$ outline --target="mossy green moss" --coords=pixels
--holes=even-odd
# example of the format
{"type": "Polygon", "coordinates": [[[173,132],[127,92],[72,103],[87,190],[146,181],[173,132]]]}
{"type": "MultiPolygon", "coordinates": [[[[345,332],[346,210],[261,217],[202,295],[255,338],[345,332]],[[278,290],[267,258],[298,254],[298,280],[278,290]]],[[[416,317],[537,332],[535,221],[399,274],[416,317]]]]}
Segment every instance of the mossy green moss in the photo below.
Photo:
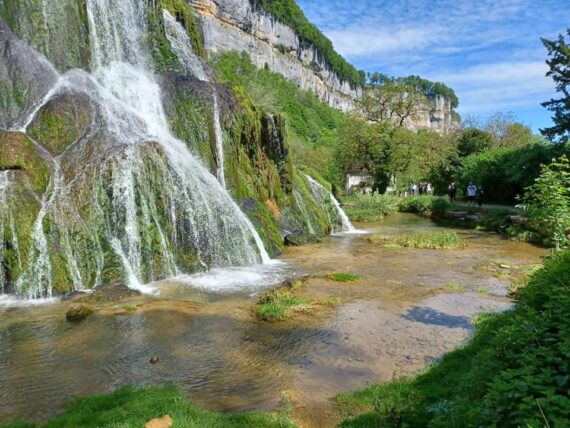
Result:
{"type": "Polygon", "coordinates": [[[17,35],[47,57],[59,70],[64,71],[74,68],[82,68],[89,69],[90,55],[89,29],[87,11],[86,0],[51,0],[47,2],[43,0],[1,0],[0,5],[0,15],[17,35]]]}
{"type": "Polygon", "coordinates": [[[87,128],[92,123],[92,114],[90,101],[86,97],[77,95],[62,95],[53,99],[42,108],[28,128],[28,134],[50,151],[53,155],[58,155],[62,153],[81,136],[85,133],[87,128]]]}
{"type": "Polygon", "coordinates": [[[150,4],[148,16],[149,24],[149,30],[148,41],[155,64],[156,71],[163,73],[175,73],[183,71],[182,65],[174,53],[172,52],[170,43],[165,34],[164,28],[163,9],[167,10],[171,14],[180,22],[187,31],[190,39],[192,42],[194,52],[199,56],[203,56],[204,52],[202,38],[196,20],[190,7],[184,0],[158,0],[150,4]]]}
{"type": "Polygon", "coordinates": [[[40,195],[46,190],[51,174],[46,162],[42,159],[32,141],[22,133],[0,131],[0,170],[15,169],[25,171],[25,175],[29,178],[31,188],[40,195]]]}

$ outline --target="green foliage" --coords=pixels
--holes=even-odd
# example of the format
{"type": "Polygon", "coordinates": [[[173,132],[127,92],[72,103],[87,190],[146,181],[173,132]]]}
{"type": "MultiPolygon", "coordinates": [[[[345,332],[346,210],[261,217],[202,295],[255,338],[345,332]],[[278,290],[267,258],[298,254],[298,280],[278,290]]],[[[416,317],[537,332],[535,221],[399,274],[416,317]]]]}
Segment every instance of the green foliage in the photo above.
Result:
{"type": "Polygon", "coordinates": [[[355,282],[359,280],[360,280],[360,276],[356,274],[349,273],[343,272],[340,272],[336,273],[328,274],[324,277],[327,279],[338,282],[355,282]]]}
{"type": "Polygon", "coordinates": [[[345,173],[365,170],[371,175],[374,181],[374,186],[380,193],[384,193],[391,184],[396,184],[396,188],[402,190],[408,187],[409,182],[420,180],[428,175],[431,168],[451,151],[448,137],[440,135],[432,131],[426,130],[417,133],[402,127],[396,126],[388,120],[382,120],[377,123],[370,124],[366,119],[356,114],[349,114],[344,117],[339,133],[340,144],[337,149],[337,157],[345,173]]]}
{"type": "Polygon", "coordinates": [[[567,243],[567,233],[570,228],[570,164],[566,155],[562,157],[548,165],[543,165],[541,175],[536,179],[534,184],[526,188],[523,200],[525,212],[529,215],[530,219],[539,230],[543,229],[552,238],[557,251],[567,243]]]}
{"type": "Polygon", "coordinates": [[[240,414],[229,414],[219,413],[203,410],[188,401],[184,393],[174,386],[135,388],[127,386],[119,389],[110,394],[93,396],[76,400],[65,413],[45,423],[37,424],[14,423],[0,425],[4,428],[16,428],[20,427],[37,428],[97,428],[101,427],[116,428],[139,428],[152,419],[169,415],[173,421],[172,428],[211,427],[234,427],[238,426],[259,427],[292,427],[297,426],[284,414],[258,414],[254,413],[240,414]]]}
{"type": "Polygon", "coordinates": [[[386,215],[397,212],[398,208],[397,203],[397,199],[398,198],[386,195],[367,195],[355,194],[344,199],[344,203],[343,207],[346,213],[352,221],[361,222],[372,222],[380,220],[386,215]]]}
{"type": "Polygon", "coordinates": [[[369,242],[391,248],[404,247],[422,249],[453,249],[462,248],[467,244],[454,232],[444,231],[416,232],[407,234],[387,235],[374,235],[367,238],[369,242]]]}
{"type": "MultiPolygon", "coordinates": [[[[557,91],[561,93],[561,97],[542,103],[542,106],[554,113],[553,121],[555,126],[540,130],[544,135],[553,141],[564,143],[570,140],[570,46],[567,42],[561,33],[556,41],[550,41],[546,39],[541,39],[548,52],[549,58],[546,62],[550,69],[547,75],[552,77],[556,86],[557,91]]],[[[570,28],[566,28],[567,35],[570,37],[570,28]]]]}
{"type": "Polygon", "coordinates": [[[569,377],[570,367],[570,319],[567,315],[570,299],[570,252],[564,252],[547,259],[543,268],[533,273],[526,286],[517,293],[514,311],[478,316],[476,324],[477,329],[473,340],[464,347],[445,355],[441,361],[419,376],[374,386],[354,394],[337,396],[337,401],[347,414],[356,414],[362,409],[374,410],[363,415],[350,417],[343,422],[342,427],[423,427],[427,428],[464,427],[564,427],[570,419],[569,377]],[[380,403],[386,403],[385,407],[396,409],[398,419],[394,421],[394,412],[383,412],[380,403]]]}
{"type": "Polygon", "coordinates": [[[433,82],[416,75],[412,75],[410,76],[397,78],[396,81],[402,82],[408,86],[414,88],[418,91],[424,94],[430,99],[439,96],[443,97],[450,101],[453,109],[457,108],[459,105],[459,100],[455,93],[455,91],[443,83],[439,82],[433,82]]]}
{"type": "Polygon", "coordinates": [[[548,143],[539,142],[513,148],[502,147],[481,152],[467,157],[462,160],[461,165],[457,167],[454,177],[459,189],[465,189],[469,182],[473,182],[485,189],[487,199],[493,201],[511,202],[515,201],[517,195],[521,195],[526,187],[530,186],[539,175],[541,164],[549,163],[553,157],[559,156],[563,153],[568,151],[567,147],[559,145],[553,145],[548,143]]]}
{"type": "Polygon", "coordinates": [[[458,152],[460,157],[464,157],[490,149],[494,143],[493,137],[488,133],[482,130],[475,128],[469,128],[464,130],[458,141],[458,152]]]}
{"type": "Polygon", "coordinates": [[[253,105],[267,111],[281,114],[286,122],[286,133],[293,162],[298,165],[305,165],[320,172],[323,177],[328,181],[342,186],[344,178],[334,158],[335,150],[338,143],[338,128],[343,114],[339,111],[322,102],[311,92],[304,91],[281,75],[265,69],[258,69],[254,66],[246,53],[228,52],[223,54],[215,60],[213,65],[218,71],[222,82],[231,84],[234,91],[242,98],[246,97],[253,105]]]}
{"type": "Polygon", "coordinates": [[[415,213],[422,214],[420,213],[430,212],[434,214],[443,214],[451,209],[451,205],[447,198],[442,197],[422,196],[413,196],[402,199],[399,204],[399,211],[404,212],[415,213]]]}
{"type": "Polygon", "coordinates": [[[342,81],[346,81],[350,83],[354,86],[359,86],[364,82],[365,74],[357,69],[336,52],[331,41],[321,33],[319,29],[308,21],[301,9],[294,0],[253,0],[265,10],[271,14],[283,23],[291,27],[303,42],[314,47],[329,67],[342,81]]]}

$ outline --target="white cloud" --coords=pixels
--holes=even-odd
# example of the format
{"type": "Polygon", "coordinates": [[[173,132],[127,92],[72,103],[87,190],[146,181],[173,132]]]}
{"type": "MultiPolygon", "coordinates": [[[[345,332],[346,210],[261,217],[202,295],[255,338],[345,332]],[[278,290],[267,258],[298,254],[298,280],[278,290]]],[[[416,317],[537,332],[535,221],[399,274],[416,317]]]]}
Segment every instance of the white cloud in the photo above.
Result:
{"type": "Polygon", "coordinates": [[[439,37],[439,33],[436,29],[407,27],[384,29],[369,26],[367,27],[349,27],[345,29],[329,31],[327,35],[333,42],[338,51],[342,54],[353,58],[374,55],[385,55],[393,53],[399,53],[412,51],[418,49],[423,49],[431,44],[439,37]]]}

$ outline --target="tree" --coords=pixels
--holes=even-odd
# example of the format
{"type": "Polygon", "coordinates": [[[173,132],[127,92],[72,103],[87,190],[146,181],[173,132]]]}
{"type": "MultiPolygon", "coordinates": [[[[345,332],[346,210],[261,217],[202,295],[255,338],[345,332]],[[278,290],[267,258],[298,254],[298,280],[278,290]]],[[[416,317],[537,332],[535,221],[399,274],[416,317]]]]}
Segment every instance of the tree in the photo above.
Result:
{"type": "MultiPolygon", "coordinates": [[[[541,133],[554,142],[566,143],[570,138],[570,45],[567,44],[561,33],[556,41],[550,41],[543,38],[542,41],[547,50],[550,57],[546,62],[550,69],[546,75],[552,77],[556,85],[557,92],[561,93],[561,97],[556,99],[553,98],[541,105],[554,113],[553,121],[555,125],[549,128],[541,129],[541,133]]],[[[567,34],[570,38],[570,28],[567,28],[567,34]]]]}
{"type": "Polygon", "coordinates": [[[464,130],[458,141],[458,152],[460,157],[466,157],[472,154],[486,150],[492,147],[494,142],[493,136],[482,130],[474,128],[469,128],[464,130]]]}
{"type": "Polygon", "coordinates": [[[544,229],[552,239],[555,245],[556,251],[559,251],[562,246],[566,244],[567,238],[566,233],[570,227],[570,164],[566,156],[562,156],[558,160],[554,160],[550,165],[543,165],[541,175],[536,179],[534,184],[526,188],[523,200],[523,207],[528,214],[532,222],[540,229],[544,229]]]}
{"type": "Polygon", "coordinates": [[[504,136],[499,141],[499,146],[502,147],[513,148],[530,144],[534,141],[534,137],[531,129],[527,126],[521,123],[517,122],[510,124],[506,127],[504,136]]]}
{"type": "Polygon", "coordinates": [[[406,120],[411,119],[416,119],[420,112],[429,109],[430,105],[429,99],[421,92],[414,87],[401,82],[388,79],[383,75],[373,74],[370,78],[382,83],[368,88],[365,96],[360,104],[362,110],[367,120],[377,123],[384,121],[390,121],[401,127],[405,124],[406,120]]]}
{"type": "Polygon", "coordinates": [[[507,129],[511,124],[515,123],[515,118],[512,112],[496,112],[489,117],[484,125],[483,130],[492,135],[495,139],[498,145],[500,145],[500,141],[505,137],[507,133],[507,129]]]}

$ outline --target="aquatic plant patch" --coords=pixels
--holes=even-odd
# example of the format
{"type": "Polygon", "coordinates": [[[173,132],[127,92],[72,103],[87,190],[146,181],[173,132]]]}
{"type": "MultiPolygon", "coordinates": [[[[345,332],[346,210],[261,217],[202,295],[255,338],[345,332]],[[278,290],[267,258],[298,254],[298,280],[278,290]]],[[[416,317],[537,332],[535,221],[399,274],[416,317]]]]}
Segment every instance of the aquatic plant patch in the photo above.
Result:
{"type": "Polygon", "coordinates": [[[360,276],[356,274],[349,273],[343,272],[337,272],[339,273],[334,273],[326,275],[325,278],[332,281],[341,282],[355,282],[360,280],[360,276]]]}
{"type": "Polygon", "coordinates": [[[282,321],[293,316],[296,313],[307,313],[320,307],[333,306],[340,304],[340,299],[336,296],[320,299],[306,298],[294,295],[287,288],[278,288],[280,289],[270,290],[262,294],[257,306],[257,315],[261,320],[270,321],[282,321]]]}
{"type": "Polygon", "coordinates": [[[357,194],[343,199],[343,206],[346,213],[352,221],[361,222],[373,222],[381,220],[385,216],[394,213],[398,211],[397,198],[389,196],[379,195],[359,195],[357,194]]]}
{"type": "Polygon", "coordinates": [[[365,238],[368,242],[379,245],[382,245],[387,248],[397,248],[402,247],[422,249],[455,249],[464,248],[466,245],[465,241],[461,239],[457,233],[450,231],[432,231],[427,232],[417,232],[406,234],[384,235],[375,235],[365,238]]]}

